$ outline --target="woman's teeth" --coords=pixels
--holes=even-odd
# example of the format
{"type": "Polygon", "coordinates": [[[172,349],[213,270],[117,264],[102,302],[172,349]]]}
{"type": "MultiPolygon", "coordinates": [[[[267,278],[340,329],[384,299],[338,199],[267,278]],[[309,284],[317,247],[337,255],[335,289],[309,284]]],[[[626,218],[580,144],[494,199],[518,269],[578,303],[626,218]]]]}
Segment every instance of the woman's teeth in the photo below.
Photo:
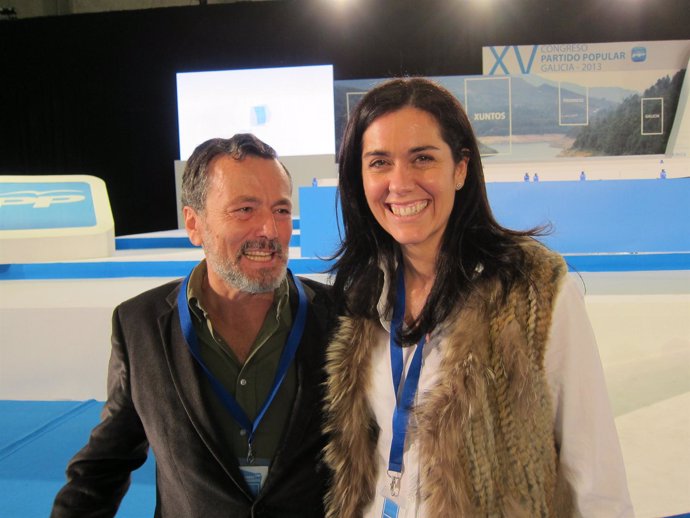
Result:
{"type": "Polygon", "coordinates": [[[417,214],[423,210],[428,205],[428,201],[426,200],[424,201],[416,202],[412,204],[402,205],[390,204],[390,208],[394,215],[403,217],[412,216],[417,214]]]}

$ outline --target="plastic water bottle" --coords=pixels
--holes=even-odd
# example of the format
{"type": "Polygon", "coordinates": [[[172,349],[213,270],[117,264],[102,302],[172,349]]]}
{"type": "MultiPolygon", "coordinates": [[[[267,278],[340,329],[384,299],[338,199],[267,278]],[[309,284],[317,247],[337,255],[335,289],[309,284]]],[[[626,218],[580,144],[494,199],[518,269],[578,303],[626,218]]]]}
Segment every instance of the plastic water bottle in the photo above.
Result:
{"type": "Polygon", "coordinates": [[[530,180],[529,173],[527,172],[525,173],[523,178],[524,182],[529,182],[530,180]]]}
{"type": "Polygon", "coordinates": [[[665,179],[667,178],[667,174],[665,170],[665,169],[662,168],[659,177],[661,179],[665,179]]]}
{"type": "Polygon", "coordinates": [[[539,178],[538,173],[535,173],[533,177],[533,181],[535,182],[539,182],[539,178]]]}
{"type": "Polygon", "coordinates": [[[586,179],[586,175],[584,171],[581,171],[579,177],[580,181],[585,181],[586,179]]]}
{"type": "Polygon", "coordinates": [[[312,182],[312,187],[318,187],[318,182],[316,178],[317,177],[313,177],[312,182]]]}

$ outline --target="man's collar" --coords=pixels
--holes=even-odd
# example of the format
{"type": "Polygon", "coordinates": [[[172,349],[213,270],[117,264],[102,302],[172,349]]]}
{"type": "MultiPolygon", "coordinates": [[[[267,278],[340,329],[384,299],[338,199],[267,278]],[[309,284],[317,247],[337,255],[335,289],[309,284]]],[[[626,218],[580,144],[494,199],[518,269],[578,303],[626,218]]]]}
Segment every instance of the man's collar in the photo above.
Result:
{"type": "MultiPolygon", "coordinates": [[[[187,289],[187,299],[191,309],[201,318],[208,319],[208,314],[205,308],[203,297],[203,283],[208,271],[208,265],[206,259],[203,259],[193,270],[191,274],[187,289]]],[[[289,284],[286,276],[274,293],[272,308],[276,319],[278,319],[281,312],[287,303],[289,305],[289,284]]]]}

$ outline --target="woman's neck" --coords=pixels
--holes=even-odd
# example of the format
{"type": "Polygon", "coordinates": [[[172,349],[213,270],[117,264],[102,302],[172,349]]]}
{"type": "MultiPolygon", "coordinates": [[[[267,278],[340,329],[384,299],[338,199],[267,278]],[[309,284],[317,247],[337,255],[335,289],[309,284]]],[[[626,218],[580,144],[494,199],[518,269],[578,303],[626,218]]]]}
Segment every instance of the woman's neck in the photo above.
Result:
{"type": "Polygon", "coordinates": [[[409,324],[419,317],[426,303],[436,278],[436,257],[431,258],[426,255],[417,255],[404,251],[403,254],[406,306],[405,311],[405,321],[409,324]]]}

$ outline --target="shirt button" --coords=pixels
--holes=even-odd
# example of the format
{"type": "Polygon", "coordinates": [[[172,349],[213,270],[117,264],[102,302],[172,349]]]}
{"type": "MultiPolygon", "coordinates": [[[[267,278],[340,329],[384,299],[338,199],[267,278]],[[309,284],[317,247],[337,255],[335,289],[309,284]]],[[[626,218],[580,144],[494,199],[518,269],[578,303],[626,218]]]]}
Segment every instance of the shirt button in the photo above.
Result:
{"type": "Polygon", "coordinates": [[[247,380],[245,379],[240,379],[240,384],[241,386],[245,386],[247,384],[247,380]]]}
{"type": "Polygon", "coordinates": [[[245,436],[246,434],[246,430],[242,429],[241,428],[240,432],[239,432],[241,436],[245,436]]]}

